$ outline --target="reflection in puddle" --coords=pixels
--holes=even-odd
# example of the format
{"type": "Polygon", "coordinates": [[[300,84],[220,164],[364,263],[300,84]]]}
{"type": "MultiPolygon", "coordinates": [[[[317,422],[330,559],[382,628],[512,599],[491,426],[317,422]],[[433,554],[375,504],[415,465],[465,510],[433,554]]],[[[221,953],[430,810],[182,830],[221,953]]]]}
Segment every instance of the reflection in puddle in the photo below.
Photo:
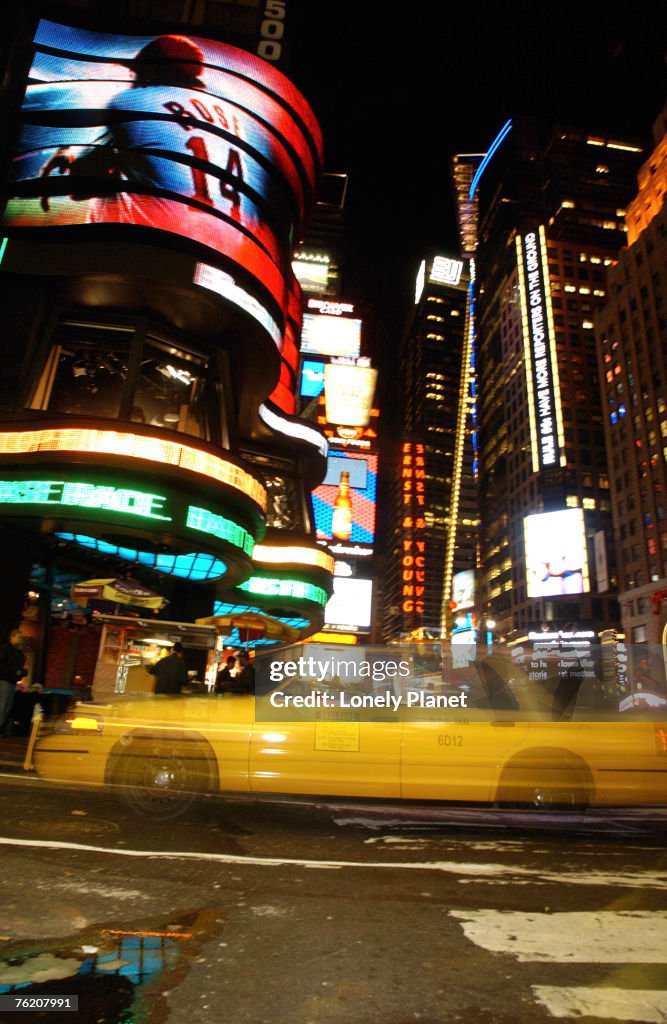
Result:
{"type": "Polygon", "coordinates": [[[98,933],[98,944],[64,948],[56,953],[39,952],[13,956],[0,960],[0,994],[19,992],[23,995],[64,994],[79,995],[78,1024],[84,1024],[87,1020],[109,1024],[130,1024],[134,1019],[132,1008],[137,986],[145,985],[164,969],[173,967],[179,954],[179,943],[192,938],[191,932],[130,932],[108,929],[98,933]]]}

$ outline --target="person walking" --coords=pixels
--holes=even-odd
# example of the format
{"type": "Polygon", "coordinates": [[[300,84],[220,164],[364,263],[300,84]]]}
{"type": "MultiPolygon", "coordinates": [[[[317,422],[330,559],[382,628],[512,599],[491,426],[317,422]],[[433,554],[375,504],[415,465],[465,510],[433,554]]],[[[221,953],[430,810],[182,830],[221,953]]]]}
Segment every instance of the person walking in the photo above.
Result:
{"type": "Polygon", "coordinates": [[[19,628],[10,631],[7,641],[0,646],[0,732],[3,730],[12,707],[17,683],[28,674],[25,668],[25,658],[22,648],[23,638],[19,628]]]}

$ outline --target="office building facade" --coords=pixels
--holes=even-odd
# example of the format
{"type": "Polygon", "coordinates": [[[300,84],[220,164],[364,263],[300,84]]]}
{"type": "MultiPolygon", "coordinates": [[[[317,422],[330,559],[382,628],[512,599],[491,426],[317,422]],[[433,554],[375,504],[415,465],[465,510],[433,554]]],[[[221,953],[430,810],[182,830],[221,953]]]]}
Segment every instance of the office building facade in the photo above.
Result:
{"type": "Polygon", "coordinates": [[[655,148],[638,173],[639,192],[627,206],[626,222],[628,247],[620,253],[617,264],[609,269],[607,301],[596,322],[605,435],[608,451],[622,625],[626,637],[633,643],[661,643],[667,618],[667,281],[667,212],[664,201],[667,190],[667,107],[654,125],[655,148]]]}
{"type": "Polygon", "coordinates": [[[451,596],[453,574],[475,568],[477,523],[473,474],[468,307],[468,264],[455,257],[431,254],[423,262],[418,275],[414,305],[403,334],[395,383],[395,398],[400,420],[400,438],[387,462],[391,474],[389,535],[384,574],[384,636],[387,641],[422,635],[439,639],[443,630],[444,611],[451,596]]]}
{"type": "Polygon", "coordinates": [[[606,299],[605,277],[625,239],[625,212],[642,149],[636,141],[601,136],[562,126],[549,127],[527,118],[506,124],[500,142],[479,179],[479,241],[475,261],[477,404],[481,532],[480,612],[493,618],[497,634],[509,639],[543,623],[586,623],[598,629],[618,624],[610,494],[593,318],[606,299]],[[545,512],[558,518],[536,518],[545,512]]]}

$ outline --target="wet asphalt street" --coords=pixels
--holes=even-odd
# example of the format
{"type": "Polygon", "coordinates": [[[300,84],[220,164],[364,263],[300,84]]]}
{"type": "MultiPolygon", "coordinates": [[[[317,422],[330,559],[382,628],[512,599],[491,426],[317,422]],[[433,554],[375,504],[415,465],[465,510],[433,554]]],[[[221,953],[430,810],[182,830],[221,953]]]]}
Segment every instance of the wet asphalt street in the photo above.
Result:
{"type": "Polygon", "coordinates": [[[78,993],[78,1012],[0,1011],[0,1020],[214,1024],[220,1021],[246,1024],[450,1024],[530,1024],[558,1020],[667,1022],[667,815],[589,813],[566,816],[419,807],[272,805],[207,799],[173,822],[141,819],[118,807],[110,794],[59,788],[6,770],[0,774],[0,841],[3,869],[3,897],[0,909],[0,992],[78,993]]]}

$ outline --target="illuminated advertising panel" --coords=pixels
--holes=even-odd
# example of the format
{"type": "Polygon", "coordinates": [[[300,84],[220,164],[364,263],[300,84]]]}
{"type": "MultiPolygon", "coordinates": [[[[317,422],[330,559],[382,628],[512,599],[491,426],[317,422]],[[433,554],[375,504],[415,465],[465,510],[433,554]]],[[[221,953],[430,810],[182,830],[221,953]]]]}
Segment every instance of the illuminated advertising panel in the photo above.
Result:
{"type": "Polygon", "coordinates": [[[474,570],[465,570],[454,574],[452,581],[452,599],[456,604],[456,611],[463,611],[474,607],[475,597],[475,574],[474,570]]]}
{"type": "Polygon", "coordinates": [[[338,448],[353,449],[370,453],[377,451],[378,441],[378,428],[379,410],[376,406],[370,409],[368,426],[362,427],[351,427],[327,422],[325,401],[323,394],[318,402],[320,406],[317,417],[317,422],[330,442],[338,448]]]}
{"type": "Polygon", "coordinates": [[[41,20],[35,35],[35,53],[22,109],[23,125],[13,160],[4,224],[10,228],[68,228],[74,225],[140,227],[168,233],[209,249],[253,275],[283,312],[285,297],[284,273],[293,231],[299,231],[305,199],[310,198],[320,158],[321,138],[314,116],[300,94],[280,72],[252,55],[228,45],[192,36],[171,35],[126,37],[82,30],[41,20]]]}
{"type": "Polygon", "coordinates": [[[325,366],[325,397],[326,417],[328,422],[337,425],[355,427],[363,427],[368,425],[377,381],[377,370],[370,367],[347,364],[332,363],[325,366]]]}
{"type": "Polygon", "coordinates": [[[377,476],[377,456],[337,451],[330,454],[327,460],[327,473],[323,482],[312,493],[313,506],[317,539],[325,542],[335,556],[371,557],[375,533],[377,476]]]}
{"type": "Polygon", "coordinates": [[[354,318],[332,315],[304,313],[301,341],[301,353],[328,356],[345,356],[355,358],[359,356],[361,344],[361,321],[354,318]]]}
{"type": "Polygon", "coordinates": [[[359,632],[368,632],[371,626],[372,604],[372,581],[367,579],[334,577],[333,584],[333,593],[325,608],[325,629],[352,633],[359,632]]]}
{"type": "Polygon", "coordinates": [[[426,580],[426,526],[424,510],[425,492],[425,449],[423,443],[405,442],[402,448],[401,478],[402,482],[402,501],[401,608],[405,630],[421,626],[425,605],[424,599],[426,580]]]}
{"type": "Polygon", "coordinates": [[[303,259],[296,259],[292,261],[292,268],[297,278],[304,293],[310,293],[319,294],[326,293],[328,286],[329,269],[328,260],[326,263],[318,262],[313,262],[303,259]]]}
{"type": "Polygon", "coordinates": [[[577,508],[568,508],[561,510],[531,515],[524,517],[524,530],[527,580],[527,596],[531,598],[583,593],[590,589],[583,509],[577,508]]]}
{"type": "Polygon", "coordinates": [[[559,379],[544,227],[517,236],[516,243],[521,302],[533,465],[534,472],[564,464],[563,446],[564,442],[561,408],[559,379]]]}
{"type": "Polygon", "coordinates": [[[323,393],[325,384],[325,365],[322,361],[310,360],[304,360],[302,365],[300,395],[304,398],[313,398],[317,397],[323,393]]]}

